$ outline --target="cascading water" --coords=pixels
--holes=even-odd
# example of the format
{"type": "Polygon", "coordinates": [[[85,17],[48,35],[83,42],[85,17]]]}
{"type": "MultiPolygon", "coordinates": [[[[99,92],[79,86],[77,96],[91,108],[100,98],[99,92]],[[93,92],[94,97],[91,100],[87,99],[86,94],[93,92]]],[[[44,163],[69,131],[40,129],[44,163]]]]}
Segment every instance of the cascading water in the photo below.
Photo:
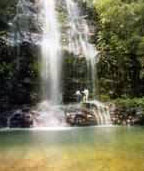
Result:
{"type": "Polygon", "coordinates": [[[68,35],[69,46],[68,49],[70,53],[72,53],[76,56],[80,57],[84,57],[86,58],[88,70],[90,74],[89,73],[88,77],[91,77],[92,83],[92,89],[91,91],[93,96],[93,100],[94,99],[96,100],[90,103],[94,104],[96,107],[97,108],[93,111],[95,115],[97,122],[97,124],[101,125],[105,124],[109,124],[111,123],[110,118],[110,114],[107,108],[101,103],[97,101],[95,97],[96,95],[96,84],[97,80],[96,79],[96,64],[98,61],[98,52],[94,46],[94,45],[91,44],[89,40],[90,36],[90,30],[86,21],[85,17],[81,16],[81,12],[79,7],[77,3],[73,0],[65,0],[67,9],[69,26],[68,33],[69,37],[68,35]]]}
{"type": "MultiPolygon", "coordinates": [[[[15,52],[17,59],[16,58],[17,67],[16,65],[18,71],[20,67],[20,57],[19,59],[20,53],[20,44],[23,42],[32,42],[34,37],[33,36],[30,30],[31,30],[32,22],[36,16],[32,9],[33,9],[33,4],[28,0],[19,0],[16,6],[16,14],[12,22],[9,22],[9,25],[11,29],[11,31],[9,35],[9,39],[7,39],[9,44],[16,47],[16,54],[15,52]]],[[[33,24],[35,23],[34,21],[33,24]]]]}
{"type": "MultiPolygon", "coordinates": [[[[56,105],[60,104],[61,100],[61,90],[60,86],[61,76],[61,65],[62,61],[61,56],[61,49],[59,25],[58,26],[56,7],[56,0],[19,0],[16,7],[16,14],[13,20],[10,24],[12,30],[9,37],[9,41],[12,45],[17,47],[17,50],[20,54],[20,45],[25,42],[35,45],[41,49],[40,66],[41,84],[40,82],[41,88],[41,100],[42,102],[37,105],[35,109],[36,117],[34,117],[34,127],[40,127],[59,126],[65,124],[64,117],[64,112],[57,108],[56,105]]],[[[19,65],[19,54],[17,54],[17,62],[19,65]]]]}
{"type": "Polygon", "coordinates": [[[62,99],[61,92],[60,84],[61,78],[61,66],[62,62],[61,55],[61,48],[60,37],[59,24],[57,18],[56,4],[56,0],[43,0],[39,2],[40,11],[39,9],[39,18],[42,25],[42,31],[41,52],[41,81],[42,95],[41,99],[43,102],[38,106],[38,110],[40,114],[36,119],[35,122],[35,126],[39,127],[58,126],[59,126],[64,124],[64,120],[61,118],[64,118],[64,112],[57,108],[56,105],[60,104],[62,99]]]}
{"type": "MultiPolygon", "coordinates": [[[[61,41],[61,33],[59,27],[57,8],[57,0],[37,0],[33,1],[27,0],[19,0],[17,7],[17,13],[12,23],[11,24],[14,32],[10,34],[10,42],[17,46],[23,42],[28,42],[36,45],[41,47],[41,58],[40,62],[41,66],[40,68],[41,78],[41,102],[36,109],[36,116],[34,119],[34,126],[37,127],[61,126],[65,125],[65,114],[63,110],[56,106],[61,103],[62,99],[61,84],[62,54],[61,52],[63,47],[61,41]]],[[[68,22],[69,28],[65,32],[66,36],[68,30],[68,51],[76,56],[81,57],[85,57],[87,62],[87,66],[90,73],[88,77],[91,77],[93,86],[92,92],[95,96],[96,88],[96,75],[95,66],[98,59],[97,55],[98,53],[94,46],[89,41],[89,28],[85,18],[81,16],[80,10],[77,3],[72,0],[65,0],[65,3],[68,15],[68,22]]],[[[110,124],[110,117],[108,109],[101,103],[96,101],[90,102],[96,106],[96,108],[93,112],[97,121],[97,124],[110,124]]]]}
{"type": "Polygon", "coordinates": [[[19,0],[16,7],[16,14],[12,22],[8,24],[11,26],[12,33],[11,31],[9,40],[12,45],[14,44],[15,45],[19,44],[23,42],[27,42],[31,43],[36,44],[39,42],[40,36],[36,31],[33,31],[35,27],[35,30],[38,30],[39,28],[39,26],[37,20],[37,6],[29,0],[19,0]]]}
{"type": "Polygon", "coordinates": [[[100,102],[95,100],[96,101],[89,101],[88,103],[93,105],[95,107],[93,108],[92,109],[92,110],[94,114],[97,121],[97,124],[100,125],[110,125],[111,123],[111,121],[109,109],[107,106],[100,102]]]}
{"type": "Polygon", "coordinates": [[[43,18],[43,32],[41,49],[42,49],[41,71],[42,85],[42,100],[48,100],[50,103],[55,104],[59,104],[61,99],[60,80],[61,80],[60,76],[61,70],[61,52],[60,33],[57,19],[56,10],[56,0],[49,0],[51,1],[46,0],[42,0],[41,14],[43,18]]]}
{"type": "Polygon", "coordinates": [[[69,41],[69,45],[68,49],[70,53],[72,53],[77,56],[81,57],[85,57],[87,62],[87,65],[89,73],[88,77],[91,77],[92,81],[92,90],[93,98],[95,98],[96,92],[96,69],[95,71],[96,66],[95,66],[98,61],[98,52],[94,46],[89,42],[89,38],[90,30],[87,23],[85,19],[85,17],[81,16],[80,10],[77,3],[75,1],[71,0],[65,0],[68,14],[69,30],[68,29],[69,41]]]}
{"type": "Polygon", "coordinates": [[[34,126],[37,127],[42,127],[57,126],[64,125],[64,112],[55,106],[61,103],[62,96],[61,95],[60,80],[61,82],[61,66],[62,62],[61,55],[61,48],[60,37],[59,24],[57,18],[56,4],[56,0],[42,0],[37,2],[39,7],[39,11],[38,16],[39,22],[41,22],[42,35],[41,46],[41,97],[42,103],[39,104],[37,109],[39,113],[38,117],[35,119],[34,126]]]}

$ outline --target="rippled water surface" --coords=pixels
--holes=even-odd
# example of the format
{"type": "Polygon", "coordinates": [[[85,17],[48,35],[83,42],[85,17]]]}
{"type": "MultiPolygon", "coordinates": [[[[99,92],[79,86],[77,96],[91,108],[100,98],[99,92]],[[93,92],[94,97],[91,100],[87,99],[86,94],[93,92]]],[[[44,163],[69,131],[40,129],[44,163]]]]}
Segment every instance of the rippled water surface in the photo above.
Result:
{"type": "Polygon", "coordinates": [[[144,171],[144,127],[88,127],[86,128],[47,129],[23,130],[4,130],[0,131],[0,171],[144,171]]]}

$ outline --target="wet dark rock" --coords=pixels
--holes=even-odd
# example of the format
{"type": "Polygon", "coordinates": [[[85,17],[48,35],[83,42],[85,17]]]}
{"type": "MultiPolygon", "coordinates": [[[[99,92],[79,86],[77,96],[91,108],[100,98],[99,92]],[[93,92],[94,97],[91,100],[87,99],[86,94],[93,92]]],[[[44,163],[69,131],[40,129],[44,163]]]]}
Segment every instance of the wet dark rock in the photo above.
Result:
{"type": "Polygon", "coordinates": [[[1,116],[0,119],[0,128],[8,127],[7,126],[7,118],[5,116],[1,116]]]}
{"type": "Polygon", "coordinates": [[[113,124],[120,125],[144,125],[144,117],[143,110],[139,107],[135,107],[131,108],[127,107],[128,108],[124,107],[120,107],[116,106],[111,109],[110,107],[110,109],[111,119],[113,124]]]}
{"type": "Polygon", "coordinates": [[[11,128],[28,128],[33,126],[33,118],[30,112],[30,109],[29,108],[25,108],[21,110],[19,110],[13,113],[11,117],[9,117],[9,125],[7,125],[11,128]]]}
{"type": "Polygon", "coordinates": [[[67,111],[66,112],[66,122],[72,126],[86,126],[95,125],[97,124],[96,119],[93,113],[91,112],[90,111],[90,110],[82,108],[80,109],[75,109],[67,111]]]}

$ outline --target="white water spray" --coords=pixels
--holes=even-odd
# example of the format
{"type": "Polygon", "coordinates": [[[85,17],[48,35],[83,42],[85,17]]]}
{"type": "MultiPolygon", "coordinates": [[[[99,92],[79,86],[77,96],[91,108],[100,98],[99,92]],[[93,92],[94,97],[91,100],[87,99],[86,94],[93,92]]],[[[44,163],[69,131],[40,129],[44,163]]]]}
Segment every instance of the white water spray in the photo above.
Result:
{"type": "Polygon", "coordinates": [[[107,106],[104,104],[100,102],[95,100],[96,101],[89,101],[88,103],[92,105],[93,105],[93,106],[92,110],[94,114],[98,125],[111,125],[111,121],[110,114],[108,106],[107,106]]]}
{"type": "Polygon", "coordinates": [[[60,103],[61,95],[60,84],[61,76],[60,78],[61,66],[61,52],[60,33],[57,19],[56,10],[56,0],[42,0],[41,14],[43,23],[43,33],[41,47],[42,52],[41,67],[42,88],[42,100],[48,100],[51,104],[56,104],[60,103]]]}

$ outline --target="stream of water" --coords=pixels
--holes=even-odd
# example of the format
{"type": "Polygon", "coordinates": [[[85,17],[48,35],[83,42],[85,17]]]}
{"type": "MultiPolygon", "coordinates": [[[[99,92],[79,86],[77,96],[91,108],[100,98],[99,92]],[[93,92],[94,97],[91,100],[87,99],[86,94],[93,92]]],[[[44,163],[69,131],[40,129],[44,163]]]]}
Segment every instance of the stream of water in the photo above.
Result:
{"type": "Polygon", "coordinates": [[[42,6],[40,12],[43,19],[42,21],[43,27],[42,26],[43,31],[42,44],[41,67],[41,71],[42,83],[41,81],[42,89],[42,100],[48,100],[50,103],[55,104],[59,104],[61,101],[61,92],[60,88],[61,74],[61,67],[62,63],[61,56],[61,49],[60,36],[60,32],[59,30],[56,9],[56,0],[46,1],[48,0],[43,0],[41,6],[42,6]]]}
{"type": "Polygon", "coordinates": [[[79,7],[77,2],[73,0],[65,0],[68,16],[69,29],[68,30],[68,43],[69,41],[68,51],[72,53],[76,56],[80,58],[81,57],[85,57],[86,59],[88,71],[88,78],[86,79],[91,79],[92,81],[91,85],[92,89],[91,91],[93,96],[94,99],[96,95],[96,88],[97,90],[96,84],[97,80],[96,79],[96,64],[98,61],[98,52],[95,47],[91,42],[90,44],[90,30],[87,22],[85,18],[85,16],[83,16],[80,8],[79,7]]]}

